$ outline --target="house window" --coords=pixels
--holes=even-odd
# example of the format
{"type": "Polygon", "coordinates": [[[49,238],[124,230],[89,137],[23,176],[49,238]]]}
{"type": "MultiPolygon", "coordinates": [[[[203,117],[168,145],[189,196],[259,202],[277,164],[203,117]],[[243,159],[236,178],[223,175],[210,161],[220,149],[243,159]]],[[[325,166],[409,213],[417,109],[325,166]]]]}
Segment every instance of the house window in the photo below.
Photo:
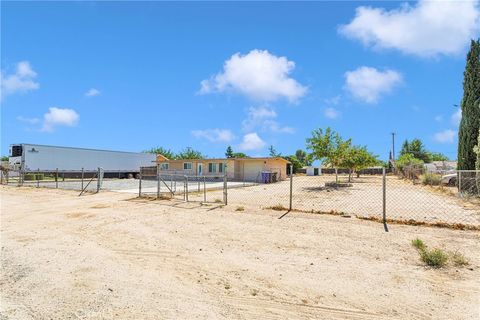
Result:
{"type": "Polygon", "coordinates": [[[218,171],[219,173],[223,173],[224,169],[224,164],[223,163],[219,163],[219,170],[218,171]]]}
{"type": "Polygon", "coordinates": [[[192,163],[190,162],[184,162],[183,166],[184,170],[191,170],[192,168],[192,163]]]}
{"type": "Polygon", "coordinates": [[[160,170],[168,170],[169,168],[169,164],[167,163],[161,163],[160,168],[160,170]]]}
{"type": "Polygon", "coordinates": [[[215,173],[216,171],[216,163],[209,163],[208,166],[208,172],[211,173],[215,173]]]}

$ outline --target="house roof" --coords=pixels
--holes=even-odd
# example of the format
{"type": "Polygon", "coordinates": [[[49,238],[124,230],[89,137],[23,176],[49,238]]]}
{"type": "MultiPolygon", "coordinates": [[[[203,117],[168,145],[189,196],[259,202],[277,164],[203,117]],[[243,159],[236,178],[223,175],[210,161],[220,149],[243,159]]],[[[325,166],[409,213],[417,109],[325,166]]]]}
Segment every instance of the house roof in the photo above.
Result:
{"type": "Polygon", "coordinates": [[[165,161],[169,161],[169,159],[163,155],[161,154],[157,154],[156,159],[157,157],[157,161],[160,160],[165,161]]]}
{"type": "Polygon", "coordinates": [[[168,160],[167,158],[163,157],[163,158],[167,159],[162,161],[176,162],[180,162],[199,161],[231,161],[235,160],[248,161],[259,161],[274,160],[278,160],[282,161],[286,163],[290,163],[290,161],[280,157],[259,157],[239,158],[216,158],[196,159],[178,159],[168,160]]]}

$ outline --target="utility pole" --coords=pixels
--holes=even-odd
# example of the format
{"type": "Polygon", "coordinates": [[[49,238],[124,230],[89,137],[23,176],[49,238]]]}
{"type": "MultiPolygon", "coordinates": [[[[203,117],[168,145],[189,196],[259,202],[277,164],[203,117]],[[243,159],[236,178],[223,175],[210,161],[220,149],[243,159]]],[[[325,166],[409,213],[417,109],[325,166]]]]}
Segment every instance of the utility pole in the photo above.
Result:
{"type": "Polygon", "coordinates": [[[395,137],[396,133],[394,132],[391,133],[392,137],[392,158],[394,162],[395,160],[395,137]]]}

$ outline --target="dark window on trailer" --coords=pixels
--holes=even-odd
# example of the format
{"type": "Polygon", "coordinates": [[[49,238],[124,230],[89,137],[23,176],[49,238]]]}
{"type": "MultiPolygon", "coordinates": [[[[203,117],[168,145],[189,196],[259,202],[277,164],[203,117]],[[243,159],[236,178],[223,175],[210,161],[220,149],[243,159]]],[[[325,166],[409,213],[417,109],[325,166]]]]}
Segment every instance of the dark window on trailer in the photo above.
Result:
{"type": "Polygon", "coordinates": [[[23,150],[22,146],[12,146],[11,155],[13,157],[17,157],[22,156],[22,148],[23,150]]]}

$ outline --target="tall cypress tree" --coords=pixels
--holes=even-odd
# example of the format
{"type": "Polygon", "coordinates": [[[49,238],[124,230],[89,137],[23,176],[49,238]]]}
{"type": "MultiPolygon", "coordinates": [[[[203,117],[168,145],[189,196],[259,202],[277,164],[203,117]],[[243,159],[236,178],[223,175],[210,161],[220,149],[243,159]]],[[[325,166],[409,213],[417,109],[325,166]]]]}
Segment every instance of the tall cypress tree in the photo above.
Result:
{"type": "Polygon", "coordinates": [[[480,109],[478,106],[478,99],[480,99],[480,40],[472,40],[470,51],[468,52],[463,83],[464,95],[461,103],[462,117],[459,128],[458,151],[458,169],[467,170],[471,170],[475,169],[476,155],[473,148],[477,145],[480,125],[480,109]]]}
{"type": "MultiPolygon", "coordinates": [[[[476,163],[475,168],[476,170],[480,170],[480,128],[479,131],[478,141],[477,145],[474,148],[474,150],[476,154],[476,163]]],[[[480,109],[480,104],[479,107],[480,109]]]]}

